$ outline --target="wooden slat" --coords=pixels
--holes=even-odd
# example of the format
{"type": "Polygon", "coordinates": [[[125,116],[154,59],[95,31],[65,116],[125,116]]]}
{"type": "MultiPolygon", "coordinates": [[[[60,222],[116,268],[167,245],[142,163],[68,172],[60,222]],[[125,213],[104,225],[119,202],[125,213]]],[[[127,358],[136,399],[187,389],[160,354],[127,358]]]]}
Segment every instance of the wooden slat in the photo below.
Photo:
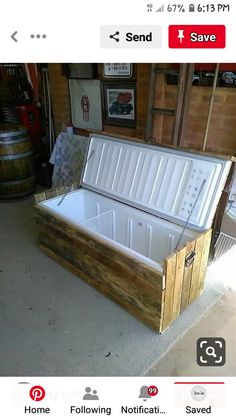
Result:
{"type": "Polygon", "coordinates": [[[158,108],[153,107],[151,111],[153,115],[154,114],[155,114],[167,116],[173,116],[175,115],[175,111],[174,109],[158,108]]]}
{"type": "Polygon", "coordinates": [[[191,281],[189,295],[189,299],[188,304],[191,304],[196,298],[199,295],[200,291],[199,289],[200,285],[200,270],[201,266],[202,256],[204,241],[204,234],[202,234],[196,239],[195,244],[195,253],[196,253],[193,264],[192,276],[191,281]]]}
{"type": "Polygon", "coordinates": [[[172,321],[176,319],[179,316],[181,307],[181,300],[183,284],[184,276],[185,261],[186,253],[186,247],[184,247],[178,251],[176,257],[176,263],[175,282],[174,289],[173,302],[172,321]]]}
{"type": "Polygon", "coordinates": [[[34,199],[36,204],[42,202],[46,200],[46,196],[45,192],[41,192],[43,193],[39,193],[34,195],[34,199]]]}
{"type": "MultiPolygon", "coordinates": [[[[181,301],[180,312],[183,312],[186,308],[188,306],[190,289],[191,281],[192,278],[193,264],[188,267],[184,267],[183,281],[182,292],[181,301]]],[[[186,256],[192,252],[193,251],[195,251],[195,240],[192,241],[187,243],[186,246],[186,256]]]]}
{"type": "Polygon", "coordinates": [[[163,321],[162,326],[162,330],[164,330],[169,326],[172,321],[173,311],[174,292],[175,284],[176,260],[176,254],[173,254],[173,255],[165,260],[165,264],[164,271],[166,275],[165,297],[164,308],[163,321]]]}
{"type": "Polygon", "coordinates": [[[201,293],[203,289],[204,285],[205,276],[207,265],[208,260],[209,256],[209,252],[211,241],[212,230],[210,229],[205,233],[204,238],[203,250],[201,264],[199,276],[199,292],[201,293]]]}
{"type": "Polygon", "coordinates": [[[148,106],[146,122],[145,135],[145,142],[147,143],[151,143],[152,141],[152,131],[153,119],[152,110],[154,103],[155,94],[156,88],[156,77],[155,72],[156,64],[152,64],[151,67],[150,76],[149,91],[148,106]]]}
{"type": "Polygon", "coordinates": [[[214,70],[214,76],[212,88],[211,95],[210,103],[208,111],[207,120],[205,131],[203,144],[202,149],[202,151],[205,151],[209,134],[210,126],[212,122],[212,116],[213,108],[215,101],[215,96],[217,87],[217,83],[219,78],[219,72],[220,64],[216,62],[216,66],[214,70]]]}
{"type": "Polygon", "coordinates": [[[178,85],[177,102],[175,112],[175,116],[172,135],[172,144],[176,146],[177,145],[179,144],[179,132],[182,128],[182,117],[184,101],[185,100],[186,88],[185,83],[186,85],[187,69],[188,65],[186,64],[180,64],[179,78],[178,85]]]}

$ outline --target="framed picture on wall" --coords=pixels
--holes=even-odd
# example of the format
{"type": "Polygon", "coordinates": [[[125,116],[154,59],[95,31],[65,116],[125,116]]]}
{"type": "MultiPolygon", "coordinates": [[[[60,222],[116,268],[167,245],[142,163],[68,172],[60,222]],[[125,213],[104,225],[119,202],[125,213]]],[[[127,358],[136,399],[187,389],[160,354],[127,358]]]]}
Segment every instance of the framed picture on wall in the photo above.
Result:
{"type": "Polygon", "coordinates": [[[100,80],[82,80],[70,79],[69,82],[72,122],[74,127],[83,129],[92,130],[102,130],[102,112],[101,93],[100,80]]]}
{"type": "Polygon", "coordinates": [[[129,63],[104,63],[104,77],[109,78],[128,78],[132,77],[133,73],[133,64],[129,63]]]}
{"type": "Polygon", "coordinates": [[[107,82],[103,82],[102,86],[103,108],[103,122],[106,124],[110,124],[123,126],[127,126],[136,127],[136,83],[131,82],[127,83],[116,83],[118,82],[111,83],[107,82]]]}
{"type": "Polygon", "coordinates": [[[62,65],[63,74],[68,78],[71,79],[93,79],[97,78],[98,72],[98,68],[97,64],[89,63],[67,63],[62,65]]]}

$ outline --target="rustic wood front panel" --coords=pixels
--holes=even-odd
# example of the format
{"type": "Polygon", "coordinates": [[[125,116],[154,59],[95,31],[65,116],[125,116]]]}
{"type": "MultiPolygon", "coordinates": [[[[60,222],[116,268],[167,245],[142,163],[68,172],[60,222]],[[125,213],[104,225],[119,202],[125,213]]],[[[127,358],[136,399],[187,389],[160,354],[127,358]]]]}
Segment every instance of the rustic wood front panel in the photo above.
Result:
{"type": "Polygon", "coordinates": [[[188,243],[178,251],[169,256],[165,261],[164,271],[166,275],[166,284],[163,320],[160,330],[164,331],[184,310],[188,306],[197,298],[203,289],[204,281],[208,258],[211,238],[211,230],[207,230],[207,231],[199,235],[196,239],[188,243]],[[196,254],[193,263],[189,266],[185,266],[185,259],[193,250],[196,254]]]}
{"type": "Polygon", "coordinates": [[[70,224],[65,222],[44,210],[37,208],[37,220],[39,227],[39,239],[42,250],[66,267],[103,293],[113,299],[146,324],[159,332],[162,319],[162,315],[164,292],[164,275],[150,266],[141,261],[110,246],[98,238],[93,238],[89,233],[70,224]]]}

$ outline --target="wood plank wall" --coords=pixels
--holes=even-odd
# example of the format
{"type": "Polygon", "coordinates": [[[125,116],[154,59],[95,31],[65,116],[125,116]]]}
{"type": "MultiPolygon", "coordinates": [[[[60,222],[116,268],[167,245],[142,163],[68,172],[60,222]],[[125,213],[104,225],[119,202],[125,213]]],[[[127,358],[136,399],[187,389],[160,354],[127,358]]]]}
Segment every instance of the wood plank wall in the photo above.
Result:
{"type": "MultiPolygon", "coordinates": [[[[217,87],[214,99],[212,113],[206,147],[206,151],[219,154],[236,155],[236,120],[235,116],[236,108],[236,89],[224,87],[217,87]]],[[[180,147],[190,148],[198,150],[202,150],[207,122],[208,114],[212,91],[212,87],[204,86],[191,86],[189,104],[184,122],[182,134],[180,141],[180,147]]],[[[176,109],[177,93],[177,85],[168,85],[166,82],[166,74],[159,74],[156,79],[155,107],[161,108],[172,109],[176,109]]],[[[156,144],[165,144],[170,145],[172,141],[174,119],[172,116],[154,115],[153,122],[153,135],[156,144]]],[[[169,64],[163,64],[158,66],[169,68],[169,64]]]]}
{"type": "Polygon", "coordinates": [[[60,133],[65,126],[71,125],[70,101],[69,94],[68,82],[67,78],[63,75],[62,68],[62,64],[48,64],[51,91],[52,103],[53,114],[56,136],[60,133]]]}
{"type": "MultiPolygon", "coordinates": [[[[212,152],[235,155],[236,151],[236,120],[235,116],[236,108],[236,89],[222,87],[218,87],[216,91],[206,150],[212,152]]],[[[184,122],[183,133],[181,140],[180,146],[200,150],[203,144],[207,118],[211,94],[211,87],[196,86],[192,86],[188,113],[184,122]]],[[[145,129],[147,113],[149,81],[151,64],[143,64],[134,64],[135,71],[134,77],[137,81],[137,129],[110,125],[104,125],[104,132],[111,133],[117,135],[128,136],[132,138],[136,137],[143,140],[145,136],[145,129]]],[[[70,106],[68,86],[68,80],[62,73],[62,69],[61,64],[49,64],[49,71],[52,93],[53,112],[55,123],[56,133],[58,134],[64,125],[70,124],[70,106]]],[[[157,78],[155,92],[155,107],[164,108],[175,109],[177,101],[177,86],[173,85],[166,85],[166,75],[158,75],[157,78]]],[[[174,118],[172,116],[154,115],[153,124],[153,135],[156,144],[171,144],[174,118]]],[[[99,76],[102,80],[101,70],[102,66],[100,63],[99,68],[99,76]]],[[[161,66],[171,66],[162,63],[161,66]]],[[[80,132],[83,136],[86,132],[80,132]]]]}
{"type": "MultiPolygon", "coordinates": [[[[108,134],[111,133],[119,136],[126,136],[134,138],[139,138],[144,140],[145,133],[147,109],[148,102],[150,67],[152,65],[143,63],[141,64],[134,64],[134,74],[132,79],[126,79],[127,81],[132,80],[137,82],[137,123],[136,128],[125,127],[112,125],[104,124],[103,131],[108,134]]],[[[68,84],[68,80],[62,72],[62,64],[49,64],[49,72],[51,87],[54,120],[55,124],[56,135],[58,135],[61,131],[63,127],[71,123],[70,104],[68,84]]],[[[98,77],[101,81],[105,80],[103,76],[103,68],[102,64],[98,64],[98,77]]],[[[77,133],[81,135],[89,135],[88,131],[78,129],[77,133]]],[[[110,79],[106,79],[106,81],[113,81],[110,79]]]]}

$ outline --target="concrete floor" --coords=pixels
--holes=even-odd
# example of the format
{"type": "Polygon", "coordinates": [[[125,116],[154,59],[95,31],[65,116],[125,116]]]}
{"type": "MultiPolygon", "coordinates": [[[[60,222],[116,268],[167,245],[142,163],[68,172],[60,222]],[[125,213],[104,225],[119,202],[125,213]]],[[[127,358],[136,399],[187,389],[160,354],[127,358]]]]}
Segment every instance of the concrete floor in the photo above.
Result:
{"type": "Polygon", "coordinates": [[[155,367],[151,368],[147,375],[152,376],[216,376],[217,372],[221,376],[236,376],[235,348],[236,346],[236,335],[234,331],[236,327],[236,292],[232,290],[227,292],[219,302],[202,318],[198,324],[187,332],[183,337],[159,362],[155,367]],[[226,357],[227,360],[225,365],[221,367],[199,367],[195,361],[196,355],[196,342],[199,337],[222,337],[225,339],[227,348],[226,357]]]}
{"type": "MultiPolygon", "coordinates": [[[[170,350],[155,364],[151,355],[155,350],[156,334],[151,331],[112,302],[62,268],[49,258],[41,253],[37,246],[37,239],[33,216],[32,197],[18,202],[0,204],[0,286],[2,290],[0,297],[0,375],[6,376],[63,375],[74,376],[95,375],[138,375],[140,370],[147,371],[149,376],[190,376],[207,375],[231,376],[236,374],[236,367],[233,356],[233,350],[236,344],[236,315],[235,268],[231,269],[226,287],[227,291],[217,303],[192,328],[188,327],[183,337],[169,343],[170,350]],[[202,336],[213,336],[224,337],[227,343],[227,362],[223,368],[203,368],[197,366],[195,358],[196,340],[202,336]],[[132,365],[136,356],[139,361],[139,369],[132,365]],[[82,323],[87,326],[80,329],[82,323]],[[151,359],[141,359],[149,356],[151,359]],[[150,350],[146,351],[148,345],[150,350]]],[[[168,340],[168,331],[160,338],[168,340]]],[[[221,272],[218,268],[219,280],[225,275],[221,272]]]]}

